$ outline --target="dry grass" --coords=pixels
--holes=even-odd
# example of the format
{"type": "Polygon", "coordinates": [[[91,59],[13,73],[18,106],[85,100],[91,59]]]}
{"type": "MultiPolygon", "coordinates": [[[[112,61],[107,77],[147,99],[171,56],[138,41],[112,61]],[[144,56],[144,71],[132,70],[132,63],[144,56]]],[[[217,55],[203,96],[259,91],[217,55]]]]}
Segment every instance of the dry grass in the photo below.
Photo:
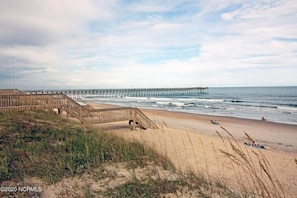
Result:
{"type": "MultiPolygon", "coordinates": [[[[227,135],[227,139],[224,139],[218,131],[217,133],[221,139],[225,146],[225,149],[219,151],[222,153],[229,159],[231,163],[235,173],[237,182],[239,184],[241,196],[244,197],[248,196],[257,197],[286,197],[285,193],[280,183],[269,162],[262,151],[260,149],[252,150],[248,150],[247,147],[242,147],[241,145],[227,129],[221,127],[227,135]]],[[[246,139],[251,142],[256,141],[245,132],[246,139]]]]}
{"type": "MultiPolygon", "coordinates": [[[[223,144],[215,144],[209,142],[205,143],[203,138],[185,131],[176,131],[169,129],[167,125],[160,122],[160,130],[156,131],[147,132],[128,135],[123,135],[130,139],[139,138],[140,141],[148,145],[169,157],[169,159],[173,160],[175,165],[179,171],[184,171],[180,174],[189,175],[193,175],[200,180],[204,181],[204,194],[210,197],[224,197],[227,193],[229,197],[287,197],[283,189],[267,158],[265,156],[265,151],[257,148],[252,149],[245,146],[234,137],[231,132],[222,127],[223,132],[216,132],[223,144]],[[224,167],[228,161],[227,175],[234,175],[234,178],[228,178],[224,172],[224,167]],[[213,171],[215,161],[218,171],[213,171]],[[218,185],[224,193],[219,194],[218,185]],[[209,155],[213,155],[213,160],[209,155]],[[214,175],[215,172],[219,173],[214,175]]],[[[254,141],[246,132],[245,136],[248,141],[252,142],[254,141]]]]}

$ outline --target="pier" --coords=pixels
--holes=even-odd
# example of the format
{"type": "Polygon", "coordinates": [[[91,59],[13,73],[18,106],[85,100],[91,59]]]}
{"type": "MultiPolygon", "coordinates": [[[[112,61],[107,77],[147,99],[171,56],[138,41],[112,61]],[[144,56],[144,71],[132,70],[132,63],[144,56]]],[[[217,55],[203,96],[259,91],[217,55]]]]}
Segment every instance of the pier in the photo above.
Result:
{"type": "Polygon", "coordinates": [[[151,97],[156,96],[154,97],[163,96],[186,95],[197,95],[204,94],[208,93],[208,87],[188,87],[186,88],[143,88],[127,89],[129,88],[121,89],[76,89],[70,90],[72,89],[66,90],[39,90],[25,91],[25,93],[32,94],[65,94],[72,98],[91,97],[151,97]]]}

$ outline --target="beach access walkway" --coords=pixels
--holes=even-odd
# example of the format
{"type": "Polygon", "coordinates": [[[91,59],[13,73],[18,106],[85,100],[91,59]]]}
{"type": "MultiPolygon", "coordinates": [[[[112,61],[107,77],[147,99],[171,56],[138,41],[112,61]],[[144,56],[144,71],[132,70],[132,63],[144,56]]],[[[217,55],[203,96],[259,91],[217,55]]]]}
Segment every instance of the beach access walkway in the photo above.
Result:
{"type": "Polygon", "coordinates": [[[150,128],[153,129],[157,129],[158,127],[155,123],[146,116],[142,111],[137,108],[127,107],[109,108],[99,109],[95,109],[88,105],[82,105],[77,102],[65,94],[59,93],[61,94],[52,93],[54,94],[39,94],[23,93],[18,90],[0,90],[0,112],[21,111],[48,110],[57,110],[58,114],[62,115],[65,111],[69,116],[73,117],[86,124],[97,124],[113,122],[125,121],[129,121],[130,128],[135,130],[138,124],[139,128],[146,129],[150,128]]]}

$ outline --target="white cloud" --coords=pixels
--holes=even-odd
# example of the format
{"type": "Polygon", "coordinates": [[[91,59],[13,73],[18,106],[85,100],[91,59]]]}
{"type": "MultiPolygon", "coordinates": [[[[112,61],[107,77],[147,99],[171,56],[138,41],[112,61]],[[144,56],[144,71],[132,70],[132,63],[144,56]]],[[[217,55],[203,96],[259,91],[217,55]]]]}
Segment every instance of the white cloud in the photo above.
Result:
{"type": "MultiPolygon", "coordinates": [[[[297,41],[296,10],[297,6],[294,0],[282,1],[240,1],[236,0],[196,1],[140,1],[128,2],[119,0],[107,1],[32,1],[3,0],[0,4],[0,73],[11,69],[10,59],[14,56],[16,63],[17,82],[22,87],[41,87],[56,88],[60,86],[76,88],[82,87],[89,88],[97,87],[166,86],[194,85],[210,86],[215,85],[230,86],[271,84],[272,85],[296,85],[297,81],[292,74],[296,74],[296,63],[297,41]],[[265,73],[275,76],[279,73],[284,75],[288,73],[287,77],[281,77],[272,83],[268,77],[259,74],[265,73]]],[[[10,83],[4,83],[10,75],[0,74],[0,86],[7,87],[10,83]]]]}

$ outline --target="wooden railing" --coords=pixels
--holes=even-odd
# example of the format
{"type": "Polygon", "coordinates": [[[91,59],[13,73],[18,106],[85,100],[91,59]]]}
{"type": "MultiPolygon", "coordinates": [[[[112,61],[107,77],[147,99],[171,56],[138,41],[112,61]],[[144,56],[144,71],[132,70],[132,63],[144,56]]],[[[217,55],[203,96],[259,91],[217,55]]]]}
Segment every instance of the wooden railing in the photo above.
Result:
{"type": "Polygon", "coordinates": [[[151,128],[155,129],[159,128],[155,123],[150,120],[146,115],[137,108],[125,107],[118,108],[98,109],[90,109],[83,105],[81,105],[71,98],[64,94],[14,94],[12,95],[0,95],[0,112],[15,111],[25,111],[45,109],[58,109],[58,113],[64,111],[71,116],[79,120],[84,123],[93,124],[105,123],[112,122],[124,121],[126,120],[133,123],[133,128],[135,129],[137,123],[143,129],[151,128]]]}

